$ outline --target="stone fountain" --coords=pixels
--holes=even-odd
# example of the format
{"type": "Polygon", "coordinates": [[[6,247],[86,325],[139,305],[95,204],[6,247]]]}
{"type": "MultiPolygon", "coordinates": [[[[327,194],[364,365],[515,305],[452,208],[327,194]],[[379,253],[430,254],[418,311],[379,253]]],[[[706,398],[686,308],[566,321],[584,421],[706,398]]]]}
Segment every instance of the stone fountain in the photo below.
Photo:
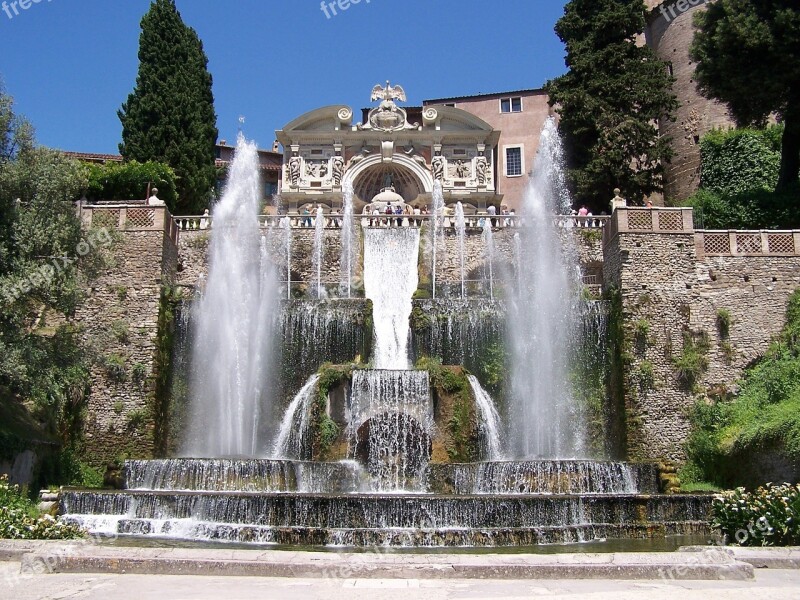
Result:
{"type": "MultiPolygon", "coordinates": [[[[256,209],[241,201],[252,185],[253,149],[241,140],[227,193],[215,211],[211,269],[196,311],[194,367],[183,456],[159,460],[129,460],[124,464],[124,489],[103,491],[65,490],[60,499],[61,514],[91,531],[147,538],[311,546],[501,547],[706,533],[709,497],[659,493],[658,465],[604,460],[602,448],[589,450],[585,416],[567,378],[568,364],[588,318],[602,323],[602,310],[581,303],[574,281],[569,249],[550,231],[547,215],[560,202],[555,126],[550,122],[543,135],[545,152],[536,168],[542,176],[530,191],[529,224],[518,232],[517,292],[494,299],[499,284],[492,275],[486,295],[469,297],[461,255],[459,293],[448,299],[413,299],[437,258],[438,227],[372,227],[358,220],[361,227],[348,232],[346,258],[362,242],[363,299],[349,281],[356,269],[348,263],[340,300],[313,292],[303,299],[290,299],[275,270],[292,262],[289,225],[273,232],[286,256],[270,256],[268,239],[259,240],[256,209]],[[506,342],[512,354],[506,387],[484,375],[485,351],[506,342]],[[485,386],[508,389],[497,404],[485,386]],[[277,391],[291,388],[291,398],[277,391]]],[[[492,232],[485,225],[474,234],[488,245],[486,255],[493,256],[492,232]]],[[[458,210],[458,246],[463,254],[466,231],[463,209],[458,210]]],[[[382,119],[390,119],[391,98],[385,97],[382,119]]]]}

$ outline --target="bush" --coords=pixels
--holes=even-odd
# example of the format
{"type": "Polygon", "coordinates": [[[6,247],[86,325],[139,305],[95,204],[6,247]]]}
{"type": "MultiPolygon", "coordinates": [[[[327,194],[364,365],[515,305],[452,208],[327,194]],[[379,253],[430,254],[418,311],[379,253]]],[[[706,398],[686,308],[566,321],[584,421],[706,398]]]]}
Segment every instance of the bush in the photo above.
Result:
{"type": "Polygon", "coordinates": [[[174,171],[167,165],[155,162],[140,163],[135,161],[88,165],[89,179],[87,194],[89,198],[97,200],[142,200],[146,198],[148,186],[158,188],[158,195],[166,204],[170,211],[174,211],[177,203],[176,180],[174,171]]]}
{"type": "Polygon", "coordinates": [[[704,332],[697,333],[685,332],[682,353],[677,357],[673,358],[673,363],[678,379],[683,385],[689,389],[693,388],[695,384],[708,367],[708,362],[707,353],[709,349],[708,335],[704,332]]]}
{"type": "Polygon", "coordinates": [[[0,475],[0,538],[9,539],[78,539],[84,537],[84,532],[76,526],[63,523],[50,515],[40,515],[33,503],[25,498],[19,487],[10,485],[6,475],[0,475]]]}
{"type": "Polygon", "coordinates": [[[727,195],[702,189],[686,201],[684,205],[693,207],[695,212],[695,226],[700,229],[794,229],[800,227],[800,214],[794,209],[800,190],[796,185],[782,192],[774,192],[767,190],[757,190],[734,195],[727,195]]]}
{"type": "Polygon", "coordinates": [[[777,485],[768,484],[751,493],[746,492],[743,487],[716,495],[712,504],[712,527],[720,530],[726,543],[734,543],[744,546],[791,546],[800,544],[800,484],[791,484],[777,485]]]}

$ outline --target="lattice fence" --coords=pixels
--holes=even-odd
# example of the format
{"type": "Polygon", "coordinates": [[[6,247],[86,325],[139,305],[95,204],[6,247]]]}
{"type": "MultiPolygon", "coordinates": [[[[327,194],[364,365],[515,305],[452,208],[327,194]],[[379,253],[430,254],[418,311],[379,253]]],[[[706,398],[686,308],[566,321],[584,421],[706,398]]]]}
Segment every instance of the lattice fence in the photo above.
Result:
{"type": "Polygon", "coordinates": [[[659,211],[658,215],[659,219],[659,231],[683,231],[683,211],[659,211]]]}
{"type": "Polygon", "coordinates": [[[92,226],[100,228],[113,228],[115,229],[119,227],[120,209],[110,209],[106,210],[92,210],[92,226]]]}
{"type": "Polygon", "coordinates": [[[728,233],[703,233],[704,251],[707,254],[731,254],[730,243],[730,238],[728,233]]]}
{"type": "Polygon", "coordinates": [[[737,233],[736,238],[736,254],[760,254],[763,252],[762,247],[761,233],[737,233]]]}
{"type": "Polygon", "coordinates": [[[628,230],[649,231],[653,229],[652,220],[652,210],[628,210],[628,230]]]}
{"type": "Polygon", "coordinates": [[[768,236],[768,252],[771,254],[795,254],[794,234],[790,233],[770,233],[768,236]]]}
{"type": "Polygon", "coordinates": [[[144,208],[128,208],[127,213],[126,228],[140,228],[144,229],[153,227],[155,220],[155,210],[144,208]]]}

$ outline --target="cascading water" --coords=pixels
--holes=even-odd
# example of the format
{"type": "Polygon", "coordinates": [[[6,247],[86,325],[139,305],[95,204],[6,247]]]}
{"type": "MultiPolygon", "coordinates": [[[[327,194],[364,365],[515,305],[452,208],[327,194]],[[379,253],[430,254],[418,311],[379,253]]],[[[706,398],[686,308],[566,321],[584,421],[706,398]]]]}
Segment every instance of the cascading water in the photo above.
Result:
{"type": "Polygon", "coordinates": [[[351,457],[360,459],[366,466],[373,479],[373,489],[380,491],[416,491],[422,489],[424,471],[430,456],[431,429],[433,425],[433,411],[428,371],[406,371],[366,370],[353,372],[350,425],[348,433],[351,457]]]}
{"type": "Polygon", "coordinates": [[[491,397],[474,375],[468,375],[468,379],[474,395],[476,403],[480,416],[480,422],[479,426],[484,436],[486,449],[484,459],[492,461],[503,460],[503,454],[501,440],[501,431],[500,418],[493,401],[491,397]]]}
{"type": "Polygon", "coordinates": [[[483,231],[482,235],[484,244],[484,256],[486,275],[488,281],[489,298],[494,301],[494,272],[495,250],[493,232],[490,219],[486,219],[484,223],[483,231]]]}
{"type": "Polygon", "coordinates": [[[531,180],[525,194],[523,206],[524,223],[518,233],[518,272],[519,288],[511,300],[509,314],[512,371],[509,410],[509,453],[516,458],[575,458],[584,453],[584,424],[568,383],[569,353],[570,345],[580,324],[580,316],[576,311],[576,290],[580,289],[579,282],[573,280],[575,271],[572,267],[576,262],[566,241],[560,238],[553,224],[555,214],[567,214],[571,205],[564,181],[562,151],[555,121],[550,118],[544,126],[531,180]]]}
{"type": "Polygon", "coordinates": [[[325,294],[322,283],[322,269],[324,257],[324,224],[325,220],[322,206],[317,209],[315,220],[315,232],[313,245],[312,268],[315,275],[316,291],[316,298],[322,299],[325,294]]]}
{"type": "Polygon", "coordinates": [[[269,414],[272,364],[271,352],[279,301],[276,270],[271,262],[259,229],[260,193],[257,147],[240,136],[226,188],[219,203],[213,209],[214,230],[210,247],[210,262],[208,279],[194,311],[195,327],[187,434],[182,447],[182,455],[213,457],[236,456],[256,456],[265,450],[260,434],[263,414],[269,414]]]}
{"type": "Polygon", "coordinates": [[[460,287],[460,296],[463,300],[466,296],[465,254],[465,242],[466,224],[462,202],[456,203],[455,218],[455,227],[458,241],[459,261],[460,287]]]}
{"type": "Polygon", "coordinates": [[[316,393],[316,387],[319,380],[319,374],[313,374],[297,394],[285,412],[273,447],[272,456],[276,458],[297,459],[305,459],[309,449],[307,437],[309,425],[308,421],[310,414],[310,405],[316,393]]]}
{"type": "Polygon", "coordinates": [[[364,276],[365,296],[373,302],[374,340],[374,364],[377,369],[409,369],[408,345],[410,330],[409,320],[412,310],[412,296],[418,285],[419,230],[415,228],[398,228],[378,229],[370,228],[364,230],[364,276]]]}
{"type": "Polygon", "coordinates": [[[343,218],[341,234],[341,243],[340,266],[342,280],[341,283],[341,293],[350,299],[352,295],[352,277],[356,260],[355,231],[355,225],[353,203],[354,190],[351,181],[346,181],[343,185],[342,189],[343,199],[343,218]]]}

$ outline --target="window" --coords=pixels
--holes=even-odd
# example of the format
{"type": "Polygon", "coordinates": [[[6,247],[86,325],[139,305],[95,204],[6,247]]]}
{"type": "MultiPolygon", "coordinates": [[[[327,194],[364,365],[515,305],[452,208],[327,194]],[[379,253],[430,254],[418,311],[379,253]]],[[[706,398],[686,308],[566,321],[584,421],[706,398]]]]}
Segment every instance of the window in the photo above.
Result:
{"type": "Polygon", "coordinates": [[[522,148],[518,146],[516,147],[508,147],[505,151],[506,156],[505,165],[505,173],[507,177],[522,176],[522,148]]]}
{"type": "Polygon", "coordinates": [[[510,98],[504,98],[500,100],[500,107],[501,113],[515,113],[522,112],[522,101],[521,97],[512,97],[510,98]]]}

